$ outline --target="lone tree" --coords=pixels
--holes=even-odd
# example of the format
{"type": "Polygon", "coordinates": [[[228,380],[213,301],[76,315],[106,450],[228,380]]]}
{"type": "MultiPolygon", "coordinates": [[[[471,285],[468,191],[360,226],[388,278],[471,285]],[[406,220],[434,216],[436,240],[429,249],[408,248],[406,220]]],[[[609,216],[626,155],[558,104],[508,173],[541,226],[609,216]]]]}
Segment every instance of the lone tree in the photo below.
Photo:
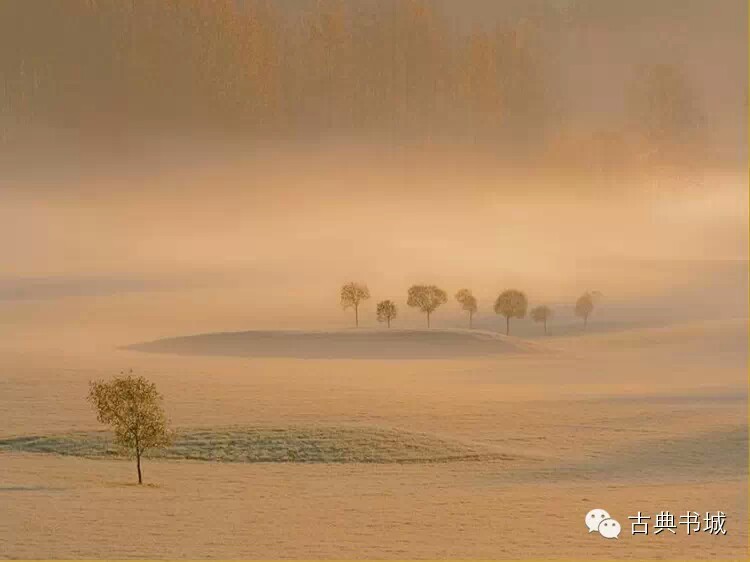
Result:
{"type": "Polygon", "coordinates": [[[423,285],[415,285],[409,288],[408,293],[407,306],[418,308],[427,315],[427,327],[430,328],[430,315],[441,305],[447,302],[447,297],[446,292],[436,286],[432,285],[427,286],[423,285]]]}
{"type": "Polygon", "coordinates": [[[109,381],[91,381],[88,399],[96,409],[98,421],[113,428],[115,436],[115,443],[121,447],[131,456],[135,456],[138,476],[138,483],[142,484],[141,458],[146,450],[166,447],[171,441],[171,434],[168,428],[168,422],[162,406],[162,396],[157,390],[155,384],[140,376],[133,376],[132,371],[127,374],[122,373],[109,381]]]}
{"type": "Polygon", "coordinates": [[[388,329],[390,327],[391,321],[397,317],[397,308],[394,302],[390,300],[386,300],[378,303],[376,308],[377,318],[378,322],[387,322],[388,329]]]}
{"type": "Polygon", "coordinates": [[[588,291],[578,298],[576,302],[574,311],[575,315],[583,319],[583,328],[586,329],[589,316],[591,315],[595,307],[595,303],[601,295],[598,291],[588,291]]]}
{"type": "Polygon", "coordinates": [[[370,298],[369,288],[366,285],[354,282],[350,282],[342,286],[341,291],[341,306],[345,309],[350,308],[354,308],[355,314],[355,326],[358,327],[358,308],[361,302],[370,298]]]}
{"type": "Polygon", "coordinates": [[[553,312],[549,307],[545,305],[541,305],[534,308],[530,311],[530,315],[533,321],[539,323],[543,323],[544,327],[544,332],[546,336],[547,333],[547,321],[553,316],[553,312]]]}
{"type": "Polygon", "coordinates": [[[476,312],[478,308],[477,305],[477,299],[473,295],[469,289],[461,289],[455,294],[455,298],[459,303],[464,311],[469,312],[469,328],[473,328],[473,316],[476,312]]]}
{"type": "Polygon", "coordinates": [[[521,319],[525,317],[527,312],[528,302],[526,295],[522,292],[517,290],[512,289],[505,291],[499,295],[494,306],[495,313],[503,315],[506,319],[506,335],[510,334],[510,318],[516,318],[521,319]]]}

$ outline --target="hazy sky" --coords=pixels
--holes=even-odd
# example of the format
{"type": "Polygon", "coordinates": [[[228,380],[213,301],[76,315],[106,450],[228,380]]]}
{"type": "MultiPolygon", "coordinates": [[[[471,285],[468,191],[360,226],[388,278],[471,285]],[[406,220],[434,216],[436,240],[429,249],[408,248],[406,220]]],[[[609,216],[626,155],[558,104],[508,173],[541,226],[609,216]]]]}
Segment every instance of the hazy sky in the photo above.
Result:
{"type": "MultiPolygon", "coordinates": [[[[526,290],[538,301],[566,302],[587,289],[601,289],[612,301],[672,294],[691,286],[711,292],[724,262],[747,259],[747,5],[742,1],[512,2],[442,0],[434,4],[461,33],[478,33],[493,26],[537,21],[544,71],[556,77],[555,96],[566,111],[561,130],[546,131],[544,139],[564,139],[529,149],[518,162],[510,155],[508,138],[499,143],[467,137],[421,140],[354,132],[313,135],[245,135],[195,127],[181,131],[155,128],[139,135],[72,127],[62,130],[32,120],[19,141],[7,140],[0,156],[0,243],[5,262],[0,280],[0,302],[147,292],[162,303],[156,308],[199,324],[200,314],[211,317],[214,298],[219,310],[254,314],[254,323],[272,322],[286,302],[335,315],[338,285],[349,280],[366,280],[375,294],[399,298],[411,283],[437,282],[451,293],[466,285],[487,298],[512,285],[526,290]],[[648,151],[632,141],[626,129],[626,90],[639,66],[658,62],[682,68],[707,122],[706,149],[711,163],[675,178],[623,160],[617,147],[626,146],[637,156],[648,151]],[[602,133],[615,133],[612,152],[603,152],[602,133]],[[617,162],[602,173],[599,164],[617,162]]],[[[746,279],[741,277],[720,298],[743,302],[746,279]]],[[[303,2],[288,8],[290,15],[311,5],[303,2]]],[[[304,317],[285,312],[291,325],[304,317]]]]}

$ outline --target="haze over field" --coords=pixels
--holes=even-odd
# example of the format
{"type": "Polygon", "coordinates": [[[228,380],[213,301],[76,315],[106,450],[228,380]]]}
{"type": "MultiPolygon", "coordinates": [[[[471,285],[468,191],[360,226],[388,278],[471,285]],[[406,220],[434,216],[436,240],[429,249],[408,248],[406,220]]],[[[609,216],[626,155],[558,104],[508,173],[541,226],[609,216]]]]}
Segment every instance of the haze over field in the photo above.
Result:
{"type": "Polygon", "coordinates": [[[0,558],[523,558],[738,558],[747,553],[747,351],[748,324],[747,5],[739,1],[484,0],[244,1],[68,0],[41,3],[0,1],[0,467],[0,558]],[[131,368],[156,384],[178,439],[144,461],[146,487],[133,486],[133,463],[120,458],[86,398],[89,380],[106,379],[131,368]],[[727,512],[728,535],[632,537],[628,515],[686,510],[727,512]],[[594,507],[608,509],[624,528],[618,542],[587,533],[582,516],[594,507]],[[407,303],[413,285],[442,288],[448,300],[429,314],[407,303]],[[498,294],[510,289],[524,292],[529,309],[511,321],[495,311],[498,294]],[[342,307],[342,284],[365,284],[370,297],[353,309],[342,307]],[[388,300],[398,313],[389,327],[376,319],[377,304],[388,300]],[[454,296],[467,288],[479,303],[471,319],[454,296]],[[596,294],[586,325],[576,311],[577,298],[596,294]],[[545,328],[529,312],[542,304],[553,312],[545,328]]]}

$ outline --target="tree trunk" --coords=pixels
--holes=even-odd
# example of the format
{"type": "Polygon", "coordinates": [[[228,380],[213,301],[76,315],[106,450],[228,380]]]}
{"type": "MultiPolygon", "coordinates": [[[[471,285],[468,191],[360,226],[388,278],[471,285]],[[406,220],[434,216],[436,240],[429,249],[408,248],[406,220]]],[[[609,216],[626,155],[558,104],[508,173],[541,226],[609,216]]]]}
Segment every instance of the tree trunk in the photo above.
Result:
{"type": "Polygon", "coordinates": [[[508,316],[506,316],[506,335],[509,335],[510,317],[508,316]]]}
{"type": "Polygon", "coordinates": [[[544,334],[547,335],[547,321],[545,317],[544,322],[544,334]]]}
{"type": "Polygon", "coordinates": [[[470,311],[469,320],[469,328],[472,329],[473,327],[473,313],[474,312],[470,311]]]}
{"type": "Polygon", "coordinates": [[[358,327],[358,305],[355,305],[355,327],[358,327]]]}
{"type": "Polygon", "coordinates": [[[390,328],[390,324],[391,320],[389,316],[387,319],[387,327],[390,328]]]}
{"type": "Polygon", "coordinates": [[[136,451],[137,466],[138,480],[138,484],[142,484],[142,480],[141,459],[141,455],[140,451],[136,451]]]}
{"type": "Polygon", "coordinates": [[[584,316],[584,331],[586,330],[587,326],[587,321],[588,317],[586,316],[584,316]]]}
{"type": "Polygon", "coordinates": [[[427,312],[427,327],[429,330],[430,326],[430,312],[427,312]]]}

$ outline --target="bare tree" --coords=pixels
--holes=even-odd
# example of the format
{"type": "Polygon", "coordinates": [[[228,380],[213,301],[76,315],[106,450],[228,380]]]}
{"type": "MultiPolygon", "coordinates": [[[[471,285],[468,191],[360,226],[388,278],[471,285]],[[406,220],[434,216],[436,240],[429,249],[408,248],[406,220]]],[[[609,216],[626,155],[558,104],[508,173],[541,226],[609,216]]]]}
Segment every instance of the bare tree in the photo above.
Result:
{"type": "Polygon", "coordinates": [[[583,323],[584,330],[586,329],[589,316],[592,314],[595,307],[595,303],[601,295],[598,291],[588,291],[578,298],[576,302],[574,311],[575,315],[583,319],[583,323]]]}
{"type": "Polygon", "coordinates": [[[527,311],[528,303],[526,295],[522,292],[517,290],[512,289],[505,291],[499,295],[494,305],[494,309],[497,314],[502,314],[506,319],[506,335],[510,334],[510,318],[516,318],[521,319],[525,317],[527,311]]]}
{"type": "Polygon", "coordinates": [[[430,328],[430,319],[431,313],[435,311],[439,306],[447,302],[447,297],[446,292],[436,286],[432,285],[427,286],[423,285],[415,285],[409,288],[408,293],[407,305],[411,307],[419,308],[422,312],[426,313],[427,321],[427,327],[430,328]]]}
{"type": "Polygon", "coordinates": [[[378,322],[387,322],[388,329],[390,327],[391,321],[397,317],[397,308],[394,302],[390,300],[385,300],[378,303],[376,311],[377,317],[378,322]]]}
{"type": "Polygon", "coordinates": [[[543,323],[544,327],[544,332],[546,336],[547,332],[547,322],[553,315],[552,309],[545,305],[541,305],[534,308],[530,311],[530,315],[533,321],[539,323],[543,323]]]}
{"type": "Polygon", "coordinates": [[[477,305],[477,300],[469,289],[460,289],[455,295],[456,300],[458,301],[464,311],[469,312],[469,329],[473,328],[473,316],[476,312],[478,308],[477,305]]]}
{"type": "Polygon", "coordinates": [[[345,309],[350,308],[354,308],[355,314],[355,326],[358,327],[358,308],[361,302],[370,298],[369,288],[364,284],[354,282],[350,282],[342,286],[341,291],[341,306],[345,309]]]}
{"type": "Polygon", "coordinates": [[[163,398],[156,388],[155,384],[140,376],[133,376],[132,371],[126,375],[122,373],[110,381],[91,381],[88,399],[96,410],[98,421],[113,428],[115,436],[115,442],[129,454],[135,456],[138,476],[138,483],[142,484],[141,458],[145,450],[164,447],[172,441],[166,416],[162,406],[163,398]]]}

